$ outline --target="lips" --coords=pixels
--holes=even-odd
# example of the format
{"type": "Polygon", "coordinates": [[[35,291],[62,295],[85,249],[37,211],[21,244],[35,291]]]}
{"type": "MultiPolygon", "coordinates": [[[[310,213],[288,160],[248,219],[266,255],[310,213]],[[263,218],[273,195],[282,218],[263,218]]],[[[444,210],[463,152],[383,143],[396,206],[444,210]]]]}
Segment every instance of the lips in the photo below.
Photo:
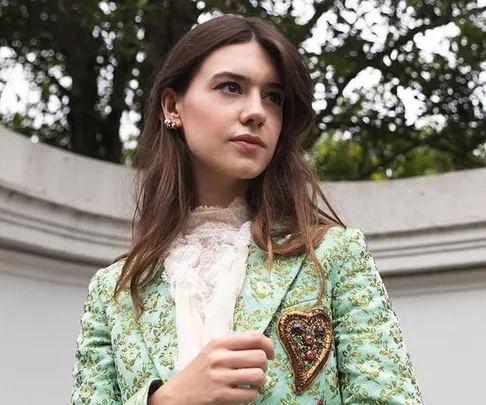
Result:
{"type": "Polygon", "coordinates": [[[233,141],[233,145],[234,144],[248,152],[256,152],[261,149],[263,147],[255,143],[249,143],[244,141],[238,140],[237,141],[233,141]]]}
{"type": "Polygon", "coordinates": [[[263,147],[265,147],[266,146],[264,142],[258,137],[254,136],[250,134],[243,134],[235,137],[230,140],[234,142],[239,142],[247,144],[252,145],[263,147]]]}

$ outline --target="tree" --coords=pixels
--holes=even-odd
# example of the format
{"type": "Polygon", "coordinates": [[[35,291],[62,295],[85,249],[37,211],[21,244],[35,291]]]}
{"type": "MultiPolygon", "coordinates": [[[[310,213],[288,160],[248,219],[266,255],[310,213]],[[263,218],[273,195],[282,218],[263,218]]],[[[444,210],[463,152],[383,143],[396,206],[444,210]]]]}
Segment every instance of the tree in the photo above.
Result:
{"type": "Polygon", "coordinates": [[[100,2],[96,0],[27,0],[7,0],[1,2],[2,8],[0,19],[0,44],[7,46],[14,51],[10,59],[20,63],[26,68],[32,81],[42,89],[42,99],[31,114],[23,117],[3,118],[6,124],[23,133],[38,135],[40,139],[48,143],[62,146],[84,155],[119,163],[122,156],[122,144],[119,137],[120,122],[124,111],[139,110],[141,106],[142,89],[138,88],[139,83],[147,83],[153,70],[172,42],[195,22],[199,13],[194,2],[159,2],[155,0],[136,2],[125,0],[114,2],[100,2]],[[33,116],[39,113],[51,116],[54,122],[33,128],[33,116]],[[59,101],[61,111],[52,111],[49,106],[55,99],[59,101]]]}
{"type": "Polygon", "coordinates": [[[26,135],[36,135],[41,141],[60,146],[88,156],[118,162],[123,159],[123,146],[119,136],[121,119],[124,112],[140,113],[143,109],[143,95],[160,60],[177,38],[209,13],[235,11],[260,16],[273,22],[301,49],[308,61],[316,87],[316,107],[319,132],[307,151],[322,177],[330,179],[358,179],[400,177],[482,166],[486,165],[486,136],[485,113],[486,7],[470,1],[456,0],[363,0],[315,1],[297,9],[302,2],[287,0],[208,0],[204,1],[178,0],[99,1],[87,0],[0,0],[0,45],[12,51],[0,67],[0,73],[14,63],[20,63],[29,74],[32,84],[41,90],[41,99],[24,114],[0,116],[3,123],[26,135]],[[445,30],[451,33],[441,49],[423,52],[421,42],[432,30],[445,30]],[[412,117],[404,99],[412,96],[419,111],[412,117]],[[35,123],[38,115],[44,117],[43,124],[35,123]],[[374,81],[373,86],[367,86],[366,80],[374,81]]]}

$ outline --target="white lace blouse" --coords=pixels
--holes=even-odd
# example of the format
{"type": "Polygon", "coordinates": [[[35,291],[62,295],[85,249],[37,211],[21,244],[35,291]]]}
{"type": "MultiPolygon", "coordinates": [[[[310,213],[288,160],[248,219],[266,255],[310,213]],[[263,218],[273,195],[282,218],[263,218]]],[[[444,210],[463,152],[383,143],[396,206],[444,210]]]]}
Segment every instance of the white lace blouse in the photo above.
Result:
{"type": "Polygon", "coordinates": [[[230,333],[233,329],[233,318],[236,300],[241,290],[245,275],[246,264],[251,237],[250,226],[250,213],[243,198],[237,198],[227,208],[215,207],[199,207],[190,213],[185,231],[174,241],[164,262],[164,276],[169,283],[171,294],[175,302],[178,346],[178,354],[174,369],[178,372],[189,363],[212,338],[230,333]]]}

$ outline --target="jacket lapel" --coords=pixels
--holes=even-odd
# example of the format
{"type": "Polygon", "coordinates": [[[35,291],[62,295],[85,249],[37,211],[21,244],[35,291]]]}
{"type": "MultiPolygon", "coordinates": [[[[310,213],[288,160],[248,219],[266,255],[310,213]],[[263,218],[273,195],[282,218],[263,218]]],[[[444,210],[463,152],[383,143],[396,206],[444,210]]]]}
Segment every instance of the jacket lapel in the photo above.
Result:
{"type": "Polygon", "coordinates": [[[250,249],[247,265],[245,280],[240,294],[238,298],[235,310],[234,322],[236,331],[249,331],[254,330],[263,333],[267,328],[280,305],[285,295],[299,271],[306,257],[306,254],[284,258],[275,258],[272,266],[270,270],[265,266],[266,257],[266,253],[261,250],[252,242],[250,249]]]}
{"type": "Polygon", "coordinates": [[[174,375],[174,363],[177,353],[177,335],[175,323],[175,305],[171,296],[168,283],[162,279],[162,266],[160,266],[156,276],[152,282],[145,288],[142,294],[142,301],[144,306],[144,310],[140,317],[139,323],[142,335],[152,361],[162,381],[166,381],[174,375]]]}
{"type": "MultiPolygon", "coordinates": [[[[278,309],[285,295],[299,271],[307,255],[300,255],[283,259],[276,257],[270,271],[265,267],[266,253],[262,251],[252,242],[249,253],[244,283],[235,307],[234,323],[236,331],[248,331],[252,330],[264,332],[278,309]]],[[[177,335],[175,319],[175,304],[171,296],[168,283],[162,279],[162,266],[160,266],[157,274],[153,281],[144,289],[141,295],[144,309],[140,317],[139,324],[144,341],[154,366],[163,382],[175,376],[174,364],[177,354],[177,335]]]]}

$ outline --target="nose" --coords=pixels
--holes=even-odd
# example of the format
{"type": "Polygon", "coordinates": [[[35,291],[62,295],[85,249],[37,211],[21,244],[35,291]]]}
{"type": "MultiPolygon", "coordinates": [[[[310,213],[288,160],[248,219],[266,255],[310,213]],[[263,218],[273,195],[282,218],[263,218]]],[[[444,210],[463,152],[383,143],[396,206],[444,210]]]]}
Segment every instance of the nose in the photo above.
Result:
{"type": "Polygon", "coordinates": [[[264,125],[266,118],[266,112],[262,103],[263,101],[259,92],[255,92],[245,97],[245,102],[242,110],[240,116],[241,123],[244,125],[248,125],[253,126],[260,128],[264,125]]]}

